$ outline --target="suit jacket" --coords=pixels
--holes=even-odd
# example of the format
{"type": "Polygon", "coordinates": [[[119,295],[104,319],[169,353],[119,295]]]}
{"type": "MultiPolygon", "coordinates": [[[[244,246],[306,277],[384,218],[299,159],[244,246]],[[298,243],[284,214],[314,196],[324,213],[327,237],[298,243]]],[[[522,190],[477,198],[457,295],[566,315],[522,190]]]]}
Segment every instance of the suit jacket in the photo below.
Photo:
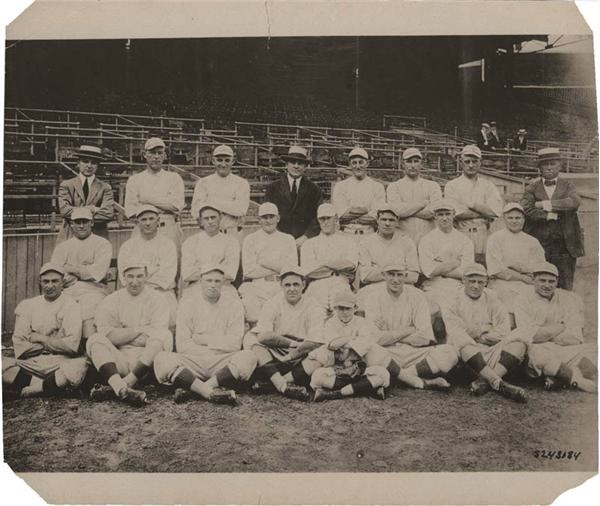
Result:
{"type": "Polygon", "coordinates": [[[112,220],[114,216],[114,200],[111,186],[95,177],[90,187],[87,199],[84,198],[83,187],[80,177],[75,177],[64,181],[60,184],[58,198],[60,215],[66,220],[69,218],[74,207],[94,206],[100,208],[94,215],[94,222],[107,222],[112,220]]]}
{"type": "Polygon", "coordinates": [[[557,213],[560,218],[556,221],[546,220],[547,212],[534,206],[537,201],[549,200],[541,178],[532,183],[525,190],[521,202],[526,214],[526,219],[524,231],[537,238],[545,249],[552,242],[563,238],[569,254],[574,257],[585,256],[583,234],[577,215],[577,210],[580,204],[580,198],[571,182],[558,176],[557,185],[551,200],[553,212],[557,213]]]}
{"type": "Polygon", "coordinates": [[[320,231],[316,216],[318,206],[322,203],[322,193],[315,183],[303,176],[299,185],[297,199],[293,204],[287,174],[281,178],[273,182],[266,188],[265,201],[274,203],[279,208],[280,218],[278,229],[283,232],[290,234],[297,238],[303,235],[310,237],[316,236],[320,231]]]}
{"type": "Polygon", "coordinates": [[[477,135],[477,144],[481,151],[487,150],[490,150],[489,139],[484,136],[481,130],[480,130],[477,135]]]}
{"type": "Polygon", "coordinates": [[[515,136],[513,140],[513,147],[521,151],[525,151],[527,148],[527,137],[523,137],[523,141],[521,143],[519,136],[515,136]]]}

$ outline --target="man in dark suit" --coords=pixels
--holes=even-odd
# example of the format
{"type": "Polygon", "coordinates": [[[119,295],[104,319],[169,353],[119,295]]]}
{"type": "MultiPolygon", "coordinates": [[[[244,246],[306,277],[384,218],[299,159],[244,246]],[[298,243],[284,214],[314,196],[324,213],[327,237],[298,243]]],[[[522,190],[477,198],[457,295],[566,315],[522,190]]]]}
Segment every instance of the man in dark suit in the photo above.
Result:
{"type": "Polygon", "coordinates": [[[114,202],[112,190],[109,184],[98,179],[95,175],[100,163],[104,159],[101,148],[96,146],[82,145],[77,151],[79,175],[71,179],[62,182],[59,188],[58,200],[60,213],[63,219],[63,224],[58,236],[57,242],[62,242],[72,236],[69,222],[73,209],[79,207],[87,207],[92,211],[94,224],[93,233],[107,238],[108,234],[107,225],[114,217],[114,202]]]}
{"type": "Polygon", "coordinates": [[[482,123],[481,128],[477,135],[477,146],[483,151],[488,151],[491,149],[490,144],[490,125],[487,123],[482,123]]]}
{"type": "Polygon", "coordinates": [[[522,128],[518,130],[516,135],[513,140],[513,148],[521,152],[525,152],[527,148],[527,131],[522,128]]]}
{"type": "Polygon", "coordinates": [[[307,238],[318,235],[320,230],[316,215],[318,207],[322,201],[322,192],[311,180],[303,175],[309,163],[307,150],[299,146],[291,146],[287,154],[281,157],[287,162],[287,173],[278,180],[273,182],[267,187],[265,195],[265,202],[273,202],[279,210],[280,218],[278,229],[282,232],[290,234],[295,238],[297,247],[301,246],[307,238]]]}
{"type": "Polygon", "coordinates": [[[559,177],[559,172],[562,165],[562,157],[558,148],[545,148],[538,151],[538,163],[541,177],[526,188],[521,201],[526,215],[525,231],[539,240],[545,251],[546,259],[557,267],[559,274],[558,286],[563,289],[572,290],[576,259],[584,255],[583,233],[577,215],[577,210],[580,204],[580,198],[573,184],[567,180],[559,177]]]}

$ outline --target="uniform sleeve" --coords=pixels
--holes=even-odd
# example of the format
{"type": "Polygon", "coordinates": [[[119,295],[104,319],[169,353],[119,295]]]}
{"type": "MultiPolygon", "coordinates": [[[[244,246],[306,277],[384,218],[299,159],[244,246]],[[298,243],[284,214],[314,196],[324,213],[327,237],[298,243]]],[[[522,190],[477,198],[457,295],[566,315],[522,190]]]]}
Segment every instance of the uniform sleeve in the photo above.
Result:
{"type": "MultiPolygon", "coordinates": [[[[63,305],[63,306],[58,313],[58,317],[61,333],[61,341],[65,348],[69,350],[74,354],[78,352],[82,335],[82,319],[79,305],[76,301],[72,300],[63,305]]],[[[63,349],[52,349],[51,347],[50,351],[57,352],[61,352],[63,349]]]]}
{"type": "Polygon", "coordinates": [[[507,267],[504,262],[500,244],[500,236],[495,233],[488,238],[486,249],[486,263],[489,276],[493,276],[498,273],[504,271],[507,267]]]}
{"type": "Polygon", "coordinates": [[[234,191],[233,200],[218,199],[218,203],[220,206],[222,211],[232,216],[239,217],[246,216],[250,202],[250,192],[249,183],[244,179],[241,178],[236,180],[234,191]]]}
{"type": "Polygon", "coordinates": [[[539,327],[542,322],[536,322],[534,317],[533,310],[530,306],[528,300],[524,297],[518,296],[515,300],[514,307],[514,311],[515,323],[517,328],[526,327],[530,327],[534,326],[539,327]]]}
{"type": "Polygon", "coordinates": [[[24,359],[41,354],[43,351],[43,345],[38,343],[33,343],[29,340],[32,330],[32,309],[27,301],[22,301],[17,307],[15,311],[16,319],[12,339],[16,359],[24,359]]]}
{"type": "Polygon", "coordinates": [[[345,256],[346,259],[353,264],[354,268],[358,268],[359,258],[359,248],[357,242],[352,238],[346,235],[343,235],[344,239],[346,239],[345,256]]]}
{"type": "Polygon", "coordinates": [[[419,265],[417,250],[414,242],[411,238],[407,236],[405,255],[405,261],[408,271],[420,272],[419,265]]]}
{"type": "Polygon", "coordinates": [[[448,343],[459,348],[465,345],[477,343],[467,334],[466,329],[469,323],[464,321],[458,309],[457,299],[453,300],[449,300],[442,304],[441,307],[443,320],[445,324],[448,338],[448,343]]]}
{"type": "MultiPolygon", "coordinates": [[[[379,319],[386,320],[385,316],[382,309],[380,302],[379,297],[373,296],[365,300],[364,304],[365,318],[371,322],[373,322],[379,319]]],[[[389,321],[388,324],[389,327],[389,321]]]]}
{"type": "Polygon", "coordinates": [[[67,241],[60,243],[55,247],[51,257],[51,262],[61,266],[64,266],[67,262],[67,250],[65,246],[66,242],[67,241]]]}
{"type": "Polygon", "coordinates": [[[336,210],[339,218],[350,208],[350,203],[348,198],[344,189],[343,181],[341,181],[334,185],[332,196],[332,203],[336,210]]]}
{"type": "Polygon", "coordinates": [[[225,272],[225,277],[233,281],[235,280],[240,264],[240,243],[231,237],[227,237],[227,242],[225,246],[224,259],[221,264],[225,272]]]}
{"type": "MultiPolygon", "coordinates": [[[[444,192],[444,197],[447,199],[452,200],[458,203],[463,204],[462,198],[458,190],[455,180],[451,180],[445,185],[444,192]]],[[[459,212],[457,209],[456,213],[459,214],[459,212]]]]}
{"type": "Polygon", "coordinates": [[[276,332],[275,323],[277,315],[277,310],[278,310],[275,297],[265,302],[263,306],[260,311],[257,323],[253,330],[254,333],[271,332],[276,332]]]}
{"type": "Polygon", "coordinates": [[[254,236],[251,234],[244,238],[242,246],[242,266],[244,278],[250,279],[254,279],[273,274],[273,272],[263,267],[258,264],[258,254],[256,241],[254,236]]]}
{"type": "Polygon", "coordinates": [[[434,270],[436,266],[434,261],[435,255],[432,243],[430,237],[426,235],[419,240],[418,251],[418,257],[421,271],[425,276],[429,278],[431,274],[434,270]]]}
{"type": "Polygon", "coordinates": [[[582,344],[584,341],[583,331],[584,327],[584,308],[582,300],[577,294],[570,292],[562,292],[561,304],[563,304],[563,319],[566,329],[560,334],[554,338],[554,342],[564,345],[577,344],[582,344]]]}
{"type": "Polygon", "coordinates": [[[177,311],[176,322],[176,348],[179,353],[187,353],[197,345],[192,341],[193,329],[193,321],[191,309],[191,299],[188,299],[180,304],[177,311]]]}
{"type": "Polygon", "coordinates": [[[486,193],[486,203],[491,209],[497,217],[502,215],[502,210],[504,205],[503,200],[498,189],[495,184],[488,180],[489,187],[486,193]]]}
{"type": "Polygon", "coordinates": [[[298,250],[296,246],[295,240],[293,236],[285,233],[286,238],[285,241],[285,247],[282,252],[282,259],[295,265],[299,264],[298,250]]]}
{"type": "Polygon", "coordinates": [[[99,333],[104,336],[107,336],[112,330],[124,328],[120,321],[118,309],[119,303],[119,298],[116,292],[104,298],[99,304],[96,309],[95,318],[95,324],[99,333]]]}
{"type": "Polygon", "coordinates": [[[368,277],[381,279],[381,275],[380,271],[377,267],[372,257],[370,250],[361,242],[359,249],[359,263],[358,272],[360,280],[363,284],[368,277]]]}
{"type": "Polygon", "coordinates": [[[208,191],[205,184],[205,178],[200,178],[196,183],[191,204],[191,216],[196,218],[199,210],[202,206],[208,199],[208,191]]]}
{"type": "Polygon", "coordinates": [[[402,342],[415,346],[427,346],[435,342],[431,322],[431,315],[428,302],[424,295],[415,289],[415,291],[410,290],[411,298],[411,308],[413,324],[417,331],[407,338],[402,342]]]}
{"type": "Polygon", "coordinates": [[[371,201],[371,205],[368,214],[373,217],[376,217],[377,211],[378,206],[386,201],[386,194],[385,187],[380,183],[376,182],[374,186],[373,196],[371,201]]]}
{"type": "Polygon", "coordinates": [[[168,192],[167,197],[170,203],[172,203],[178,210],[180,212],[184,209],[185,205],[185,189],[183,180],[177,173],[171,173],[173,181],[168,192]]]}
{"type": "Polygon", "coordinates": [[[461,260],[461,268],[463,269],[469,264],[475,263],[475,259],[474,246],[472,241],[465,235],[461,233],[462,237],[461,260]]]}
{"type": "Polygon", "coordinates": [[[316,254],[314,238],[304,242],[301,247],[300,252],[300,262],[304,272],[309,273],[321,266],[316,254]]]}
{"type": "Polygon", "coordinates": [[[62,218],[66,219],[70,218],[70,216],[74,207],[72,197],[70,193],[67,185],[67,181],[63,181],[59,186],[58,197],[59,211],[62,218]]]}
{"type": "MultiPolygon", "coordinates": [[[[163,298],[159,296],[153,296],[152,299],[152,308],[150,326],[155,329],[166,329],[169,327],[170,315],[170,308],[168,304],[165,304],[163,298]]],[[[157,294],[154,291],[153,294],[157,294]]]]}
{"type": "Polygon", "coordinates": [[[140,205],[139,196],[139,185],[138,180],[135,176],[131,176],[127,181],[126,185],[124,205],[125,209],[125,213],[128,218],[135,216],[140,205]]]}
{"type": "Polygon", "coordinates": [[[388,185],[386,189],[386,199],[387,203],[396,208],[400,207],[402,203],[402,199],[398,190],[398,185],[394,182],[388,185]]]}
{"type": "Polygon", "coordinates": [[[311,308],[307,316],[306,335],[306,339],[313,342],[324,343],[326,342],[326,335],[324,331],[324,327],[326,319],[326,311],[321,305],[315,304],[311,308]]]}
{"type": "Polygon", "coordinates": [[[493,330],[495,334],[502,337],[506,337],[511,331],[508,311],[499,298],[490,295],[489,298],[491,306],[491,322],[493,330]]]}
{"type": "Polygon", "coordinates": [[[102,281],[106,276],[110,267],[110,264],[112,256],[112,244],[107,240],[102,238],[101,241],[98,241],[98,245],[94,255],[94,260],[93,264],[85,266],[96,282],[102,281]]]}
{"type": "Polygon", "coordinates": [[[193,235],[184,241],[182,246],[181,259],[181,280],[186,281],[196,270],[194,248],[195,243],[193,235]]]}
{"type": "Polygon", "coordinates": [[[111,221],[114,217],[114,198],[111,186],[107,183],[103,181],[102,184],[103,187],[102,192],[102,200],[100,204],[99,208],[94,215],[94,220],[97,220],[105,222],[111,221]]]}
{"type": "Polygon", "coordinates": [[[159,253],[160,261],[159,270],[152,275],[151,278],[152,283],[158,286],[164,290],[170,289],[174,284],[177,271],[177,252],[176,247],[172,240],[169,239],[161,244],[159,253]]]}
{"type": "Polygon", "coordinates": [[[232,305],[232,307],[228,308],[227,314],[226,335],[226,341],[229,345],[232,351],[241,350],[244,331],[245,320],[244,319],[245,315],[243,305],[239,299],[234,299],[236,303],[232,305]]]}
{"type": "Polygon", "coordinates": [[[431,180],[429,185],[428,183],[428,199],[430,203],[438,200],[442,199],[442,191],[440,185],[436,182],[431,180]]]}

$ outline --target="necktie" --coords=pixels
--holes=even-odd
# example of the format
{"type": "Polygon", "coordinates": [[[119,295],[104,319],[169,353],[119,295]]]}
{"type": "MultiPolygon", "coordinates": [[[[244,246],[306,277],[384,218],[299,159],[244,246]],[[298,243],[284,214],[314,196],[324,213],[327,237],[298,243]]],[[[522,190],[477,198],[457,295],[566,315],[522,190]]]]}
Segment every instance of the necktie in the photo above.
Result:
{"type": "Polygon", "coordinates": [[[544,186],[555,186],[556,184],[556,180],[544,180],[544,186]]]}
{"type": "Polygon", "coordinates": [[[89,187],[88,180],[86,177],[84,182],[83,189],[84,198],[87,202],[87,200],[89,193],[89,187]]]}
{"type": "Polygon", "coordinates": [[[293,179],[293,182],[291,192],[292,201],[295,202],[297,197],[297,189],[298,191],[297,184],[297,179],[293,179]]]}

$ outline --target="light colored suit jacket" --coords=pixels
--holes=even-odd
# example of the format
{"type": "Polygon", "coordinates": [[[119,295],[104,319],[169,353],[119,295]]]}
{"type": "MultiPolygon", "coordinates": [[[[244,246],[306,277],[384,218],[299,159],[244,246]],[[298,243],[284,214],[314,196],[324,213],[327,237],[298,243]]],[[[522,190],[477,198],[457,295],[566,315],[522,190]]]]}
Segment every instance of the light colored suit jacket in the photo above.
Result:
{"type": "Polygon", "coordinates": [[[61,183],[58,197],[60,213],[64,220],[68,220],[74,207],[96,206],[99,209],[94,215],[94,222],[107,222],[112,220],[114,216],[114,200],[111,186],[107,183],[95,177],[90,187],[87,199],[84,198],[83,186],[80,177],[77,176],[61,183]]]}

